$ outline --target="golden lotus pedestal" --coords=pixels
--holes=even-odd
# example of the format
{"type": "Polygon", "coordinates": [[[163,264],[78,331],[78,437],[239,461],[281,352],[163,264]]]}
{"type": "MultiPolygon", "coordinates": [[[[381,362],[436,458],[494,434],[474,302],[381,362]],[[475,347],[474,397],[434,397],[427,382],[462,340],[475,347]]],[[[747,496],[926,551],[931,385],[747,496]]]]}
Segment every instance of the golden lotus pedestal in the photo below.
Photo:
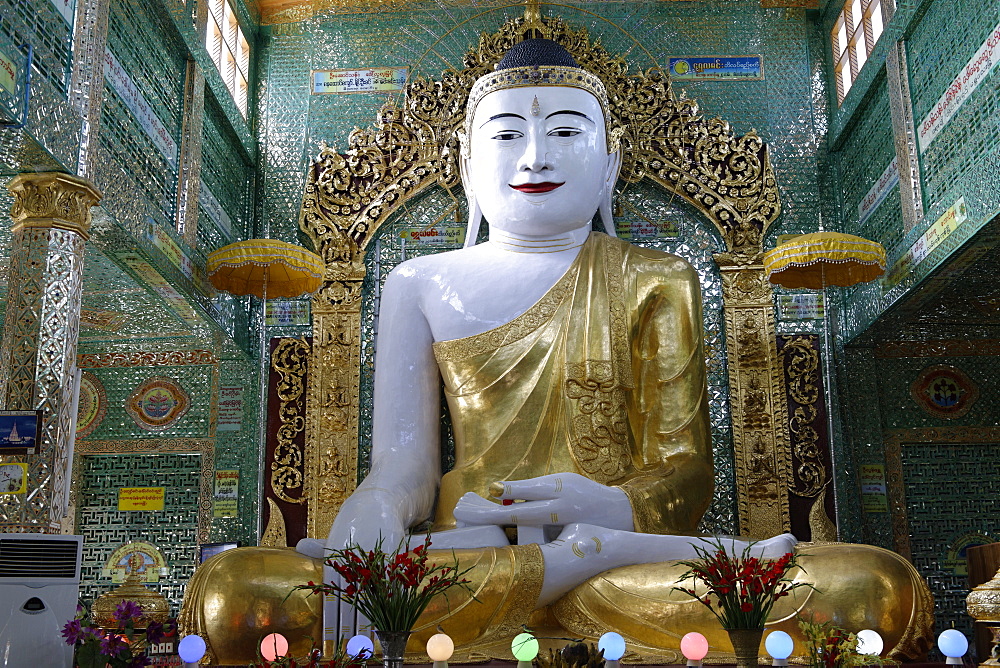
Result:
{"type": "MultiPolygon", "coordinates": [[[[301,657],[323,633],[319,598],[291,588],[322,577],[322,563],[299,554],[292,549],[258,547],[229,550],[209,559],[197,569],[186,590],[180,621],[182,634],[198,633],[207,641],[212,663],[243,666],[254,660],[253,649],[267,633],[282,632],[289,640],[292,652],[301,657]]],[[[799,616],[832,622],[852,632],[871,627],[884,636],[887,657],[902,660],[921,660],[933,642],[933,601],[925,583],[908,560],[890,551],[867,545],[837,544],[801,544],[795,549],[801,569],[791,576],[811,584],[778,601],[766,630],[781,629],[792,635],[795,645],[793,656],[806,656],[807,650],[796,620],[799,616]]],[[[729,636],[705,607],[674,589],[687,567],[677,562],[664,562],[616,568],[586,581],[552,605],[534,611],[527,624],[541,637],[582,638],[595,642],[607,629],[622,633],[629,649],[626,662],[661,665],[684,663],[679,647],[680,638],[689,630],[700,630],[709,640],[711,662],[734,663],[729,636]]],[[[493,581],[476,585],[476,602],[461,600],[459,593],[429,610],[410,635],[407,660],[427,663],[424,647],[439,622],[455,642],[454,665],[510,658],[510,641],[520,628],[501,627],[503,620],[489,618],[491,599],[514,589],[517,583],[502,587],[493,581]]]]}

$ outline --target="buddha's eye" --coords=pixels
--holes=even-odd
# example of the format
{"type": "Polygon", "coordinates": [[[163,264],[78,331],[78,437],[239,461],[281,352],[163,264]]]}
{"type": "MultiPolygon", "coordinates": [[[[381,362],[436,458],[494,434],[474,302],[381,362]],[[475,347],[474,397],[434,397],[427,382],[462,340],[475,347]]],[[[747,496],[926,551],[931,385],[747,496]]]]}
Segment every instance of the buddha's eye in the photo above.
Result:
{"type": "Polygon", "coordinates": [[[582,130],[578,128],[566,127],[559,127],[553,129],[548,132],[548,136],[564,138],[574,137],[582,132],[582,130]]]}
{"type": "Polygon", "coordinates": [[[516,131],[511,130],[507,130],[498,133],[490,138],[499,141],[509,141],[517,139],[523,137],[523,133],[516,131]]]}

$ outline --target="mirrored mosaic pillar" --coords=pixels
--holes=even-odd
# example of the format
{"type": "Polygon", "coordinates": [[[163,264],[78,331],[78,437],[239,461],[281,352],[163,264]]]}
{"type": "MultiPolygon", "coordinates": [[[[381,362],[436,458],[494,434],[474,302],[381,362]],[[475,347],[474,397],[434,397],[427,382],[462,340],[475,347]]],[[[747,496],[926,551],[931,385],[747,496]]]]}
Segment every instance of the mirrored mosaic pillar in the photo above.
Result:
{"type": "Polygon", "coordinates": [[[27,488],[25,494],[0,496],[0,532],[58,532],[66,509],[70,468],[74,363],[76,355],[82,294],[82,269],[85,246],[91,221],[91,209],[102,196],[90,181],[63,173],[18,174],[7,185],[15,200],[10,213],[13,223],[7,305],[0,349],[0,408],[7,410],[40,410],[42,427],[35,454],[10,456],[6,459],[28,464],[27,488]]]}

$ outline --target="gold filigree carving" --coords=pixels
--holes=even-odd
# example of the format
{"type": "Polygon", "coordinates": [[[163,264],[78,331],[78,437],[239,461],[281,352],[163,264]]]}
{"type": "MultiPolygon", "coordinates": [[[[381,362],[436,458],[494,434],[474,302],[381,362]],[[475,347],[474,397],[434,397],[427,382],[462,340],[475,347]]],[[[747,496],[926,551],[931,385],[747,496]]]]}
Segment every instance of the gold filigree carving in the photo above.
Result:
{"type": "Polygon", "coordinates": [[[273,547],[288,547],[286,526],[283,515],[278,505],[272,498],[268,497],[267,499],[270,511],[268,523],[266,528],[260,540],[260,546],[273,547]]]}
{"type": "Polygon", "coordinates": [[[218,363],[218,358],[214,352],[207,350],[192,350],[188,351],[132,352],[121,352],[102,354],[77,354],[77,367],[82,368],[129,367],[148,366],[214,365],[218,363]]]}
{"type": "Polygon", "coordinates": [[[574,407],[571,423],[573,437],[571,445],[574,459],[589,476],[598,482],[607,483],[622,477],[629,463],[628,442],[628,428],[625,405],[625,391],[616,380],[612,363],[608,361],[589,361],[585,364],[567,364],[566,396],[573,401],[574,407]]]}
{"type": "Polygon", "coordinates": [[[735,258],[755,258],[760,255],[763,235],[780,210],[777,188],[764,142],[754,133],[734,138],[727,122],[701,117],[696,101],[676,98],[665,75],[657,69],[631,74],[623,57],[610,55],[600,44],[591,41],[586,29],[574,29],[559,18],[541,17],[529,22],[520,17],[507,22],[497,33],[480,35],[479,47],[465,55],[464,69],[443,71],[440,81],[419,77],[407,84],[402,107],[391,102],[381,107],[376,127],[352,132],[347,150],[342,154],[325,146],[309,171],[299,224],[328,264],[364,248],[376,230],[407,200],[433,184],[451,189],[459,183],[457,130],[462,126],[468,94],[475,80],[491,70],[509,48],[540,20],[550,38],[562,44],[585,70],[599,74],[610,96],[610,131],[621,140],[623,163],[620,178],[629,183],[648,178],[686,199],[712,221],[725,239],[728,253],[735,258]]]}
{"type": "Polygon", "coordinates": [[[790,337],[783,349],[789,381],[788,392],[796,406],[789,419],[790,442],[797,465],[795,469],[793,479],[789,481],[791,491],[799,496],[813,497],[818,495],[826,488],[828,473],[822,461],[819,443],[819,434],[813,426],[819,412],[817,407],[820,399],[819,378],[819,354],[808,337],[790,337]]]}
{"type": "Polygon", "coordinates": [[[825,498],[830,492],[827,485],[821,492],[826,490],[826,493],[817,494],[816,499],[810,508],[809,517],[810,537],[812,542],[833,542],[837,540],[838,536],[837,528],[828,516],[825,506],[825,498]]]}
{"type": "Polygon", "coordinates": [[[74,231],[88,239],[91,220],[91,207],[96,205],[102,197],[101,193],[89,180],[63,173],[44,172],[19,174],[10,181],[8,188],[15,200],[11,208],[11,216],[14,221],[14,230],[31,227],[56,228],[74,231]]]}
{"type": "Polygon", "coordinates": [[[313,301],[323,307],[313,311],[313,348],[309,364],[306,416],[305,489],[308,507],[308,536],[319,537],[326,535],[341,504],[356,486],[358,446],[360,341],[359,333],[361,325],[360,300],[337,308],[329,302],[318,298],[313,301]]]}
{"type": "Polygon", "coordinates": [[[272,355],[272,367],[280,376],[276,391],[279,400],[278,417],[280,424],[277,431],[277,442],[273,455],[270,480],[271,488],[276,497],[288,503],[303,504],[307,498],[301,495],[304,477],[304,455],[301,447],[296,442],[297,437],[305,428],[304,406],[305,400],[305,379],[310,346],[304,339],[292,339],[287,338],[279,341],[272,355]]]}

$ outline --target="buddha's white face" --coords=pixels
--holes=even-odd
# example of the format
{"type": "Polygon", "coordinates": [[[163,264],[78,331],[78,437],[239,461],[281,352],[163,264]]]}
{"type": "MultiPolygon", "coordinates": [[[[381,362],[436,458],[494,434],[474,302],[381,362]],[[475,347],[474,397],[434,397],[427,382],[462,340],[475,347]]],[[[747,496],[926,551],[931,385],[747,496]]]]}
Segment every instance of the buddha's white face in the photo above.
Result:
{"type": "Polygon", "coordinates": [[[587,91],[565,86],[541,86],[499,90],[484,96],[475,110],[471,128],[471,155],[463,164],[463,175],[490,226],[510,233],[534,236],[565,232],[589,224],[599,207],[607,182],[616,177],[617,156],[609,156],[606,148],[605,121],[599,101],[587,91]]]}

